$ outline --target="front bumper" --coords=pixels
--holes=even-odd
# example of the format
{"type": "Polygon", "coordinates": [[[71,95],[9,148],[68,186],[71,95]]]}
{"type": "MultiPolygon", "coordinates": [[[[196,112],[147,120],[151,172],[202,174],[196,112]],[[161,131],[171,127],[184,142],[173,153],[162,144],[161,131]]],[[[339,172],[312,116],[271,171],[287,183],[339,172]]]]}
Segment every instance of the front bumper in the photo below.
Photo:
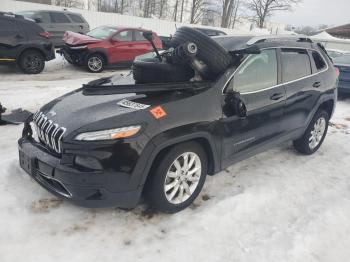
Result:
{"type": "Polygon", "coordinates": [[[43,46],[43,50],[45,50],[45,60],[48,61],[55,59],[55,51],[53,46],[51,42],[50,44],[44,44],[43,46]]]}
{"type": "MultiPolygon", "coordinates": [[[[102,171],[91,172],[83,171],[71,165],[66,165],[61,163],[61,159],[50,154],[38,143],[30,137],[23,137],[18,141],[19,147],[19,158],[21,167],[34,179],[43,187],[53,194],[59,197],[70,201],[80,206],[89,207],[111,207],[132,208],[136,206],[141,196],[142,187],[129,191],[117,192],[111,191],[112,186],[110,177],[102,171]]],[[[124,186],[118,183],[118,189],[124,186]]],[[[124,188],[128,188],[127,183],[124,188]]]]}
{"type": "Polygon", "coordinates": [[[77,65],[84,65],[85,60],[89,52],[87,48],[75,49],[66,45],[65,45],[61,47],[61,48],[58,52],[62,54],[69,63],[77,65]]]}

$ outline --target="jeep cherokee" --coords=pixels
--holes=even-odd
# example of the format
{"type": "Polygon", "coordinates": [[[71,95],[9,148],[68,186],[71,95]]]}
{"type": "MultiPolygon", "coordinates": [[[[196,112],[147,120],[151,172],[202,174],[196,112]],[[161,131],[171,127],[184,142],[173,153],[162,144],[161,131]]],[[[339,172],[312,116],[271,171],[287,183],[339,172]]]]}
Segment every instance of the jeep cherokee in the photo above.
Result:
{"type": "Polygon", "coordinates": [[[85,207],[106,207],[115,206],[125,208],[135,207],[142,195],[157,209],[163,212],[174,213],[186,208],[196,199],[204,184],[207,174],[212,175],[240,160],[245,159],[285,141],[292,141],[296,150],[304,154],[311,154],[317,151],[326,136],[329,120],[333,113],[337,97],[337,72],[323,47],[305,38],[242,37],[222,36],[214,39],[232,55],[232,63],[212,81],[199,80],[179,83],[148,83],[136,84],[131,75],[115,76],[94,81],[43,106],[26,124],[19,142],[20,166],[46,189],[58,196],[85,207]]]}

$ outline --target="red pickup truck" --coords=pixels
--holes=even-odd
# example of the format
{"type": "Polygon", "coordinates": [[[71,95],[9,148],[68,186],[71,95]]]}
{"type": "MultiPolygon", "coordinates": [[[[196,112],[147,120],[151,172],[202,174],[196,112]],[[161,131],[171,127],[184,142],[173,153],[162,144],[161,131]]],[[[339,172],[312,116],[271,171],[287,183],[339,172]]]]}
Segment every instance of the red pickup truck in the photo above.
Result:
{"type": "MultiPolygon", "coordinates": [[[[65,32],[63,39],[65,43],[60,51],[68,62],[74,65],[84,66],[91,72],[97,73],[103,71],[105,67],[113,65],[117,66],[126,67],[130,66],[136,56],[152,51],[151,43],[145,39],[143,35],[144,29],[138,28],[111,26],[101,26],[92,30],[85,35],[69,31],[65,32]]],[[[155,45],[158,49],[162,49],[162,42],[155,32],[153,34],[153,38],[155,45]]]]}

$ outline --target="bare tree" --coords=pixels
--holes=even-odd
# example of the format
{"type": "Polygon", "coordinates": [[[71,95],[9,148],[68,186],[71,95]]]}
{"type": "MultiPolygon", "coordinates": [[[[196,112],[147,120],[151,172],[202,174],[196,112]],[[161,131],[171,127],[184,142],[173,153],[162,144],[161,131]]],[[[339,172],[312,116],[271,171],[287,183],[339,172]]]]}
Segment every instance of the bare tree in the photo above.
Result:
{"type": "Polygon", "coordinates": [[[60,6],[67,7],[72,8],[70,7],[77,8],[81,8],[83,7],[83,3],[79,0],[56,0],[55,3],[55,5],[60,6]]]}
{"type": "Polygon", "coordinates": [[[195,24],[199,22],[205,10],[205,8],[208,4],[209,3],[204,0],[192,0],[191,10],[190,17],[190,22],[191,24],[195,24]]]}
{"type": "Polygon", "coordinates": [[[181,0],[181,4],[180,17],[180,22],[183,22],[184,8],[184,6],[185,0],[181,0]]]}
{"type": "Polygon", "coordinates": [[[178,9],[179,0],[176,0],[174,8],[173,19],[173,21],[177,22],[175,21],[177,21],[177,17],[178,9]]]}
{"type": "Polygon", "coordinates": [[[241,0],[222,0],[222,8],[221,23],[221,27],[227,28],[230,27],[231,23],[234,26],[236,19],[238,9],[240,1],[241,0]]]}
{"type": "Polygon", "coordinates": [[[272,15],[274,12],[279,11],[290,11],[293,5],[297,3],[301,2],[301,0],[248,0],[247,5],[248,9],[252,11],[254,15],[254,19],[258,26],[258,27],[263,28],[265,24],[266,18],[272,15]]]}
{"type": "Polygon", "coordinates": [[[159,18],[162,18],[164,14],[165,9],[167,5],[167,0],[160,0],[159,3],[159,18]]]}

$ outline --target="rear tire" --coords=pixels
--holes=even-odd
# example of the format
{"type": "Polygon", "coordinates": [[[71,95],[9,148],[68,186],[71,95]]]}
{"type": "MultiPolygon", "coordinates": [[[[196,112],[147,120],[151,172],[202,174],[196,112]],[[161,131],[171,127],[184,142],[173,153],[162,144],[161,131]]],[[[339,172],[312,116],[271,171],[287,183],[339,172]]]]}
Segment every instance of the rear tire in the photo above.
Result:
{"type": "Polygon", "coordinates": [[[314,153],[319,149],[323,142],[327,133],[329,121],[329,116],[327,112],[323,110],[318,110],[313,118],[310,123],[304,134],[300,139],[293,141],[293,144],[296,150],[301,153],[306,155],[310,155],[314,153]]]}
{"type": "Polygon", "coordinates": [[[194,71],[189,66],[185,65],[179,65],[164,63],[156,62],[134,61],[133,66],[133,77],[137,83],[155,83],[178,82],[184,82],[189,80],[194,77],[194,71]]]}
{"type": "Polygon", "coordinates": [[[173,37],[171,41],[171,46],[176,47],[187,42],[191,42],[197,45],[198,49],[198,52],[196,56],[208,66],[210,72],[215,76],[216,76],[226,69],[230,64],[232,60],[231,56],[228,51],[214,40],[208,36],[197,30],[189,27],[180,27],[176,32],[173,37]]]}
{"type": "Polygon", "coordinates": [[[201,146],[195,142],[186,142],[172,147],[161,159],[157,159],[156,166],[152,169],[153,171],[147,182],[146,189],[146,198],[155,209],[165,213],[176,213],[188,207],[198,196],[204,184],[207,173],[207,155],[201,146]]]}
{"type": "Polygon", "coordinates": [[[27,50],[22,53],[19,59],[18,65],[19,67],[24,73],[29,74],[37,74],[42,72],[45,66],[45,59],[43,55],[38,51],[34,50],[27,50]]]}
{"type": "Polygon", "coordinates": [[[105,60],[103,56],[97,53],[96,54],[92,54],[87,57],[86,62],[86,67],[89,72],[95,73],[99,73],[103,71],[105,67],[105,60]]]}

